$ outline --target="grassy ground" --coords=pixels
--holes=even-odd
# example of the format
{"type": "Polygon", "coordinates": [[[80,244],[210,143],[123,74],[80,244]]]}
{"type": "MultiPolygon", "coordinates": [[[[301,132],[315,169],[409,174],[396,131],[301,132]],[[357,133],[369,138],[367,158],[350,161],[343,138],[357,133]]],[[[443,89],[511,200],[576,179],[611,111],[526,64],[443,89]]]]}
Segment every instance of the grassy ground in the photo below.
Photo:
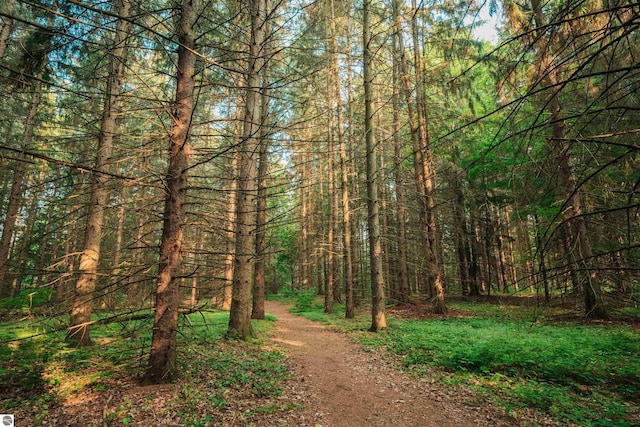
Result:
{"type": "MultiPolygon", "coordinates": [[[[93,327],[94,347],[79,349],[68,348],[64,342],[64,331],[53,332],[64,325],[64,318],[40,318],[33,314],[20,321],[0,323],[0,413],[17,413],[23,421],[20,425],[117,425],[219,425],[225,422],[237,425],[277,425],[279,417],[295,407],[285,387],[289,375],[282,354],[259,342],[247,344],[220,340],[227,328],[228,313],[206,312],[181,317],[178,365],[182,376],[174,385],[140,392],[135,380],[144,371],[150,342],[151,320],[123,321],[93,327]]],[[[296,313],[350,333],[366,347],[389,353],[406,369],[427,380],[474,388],[480,401],[490,401],[515,415],[533,411],[556,420],[559,425],[590,426],[640,426],[640,334],[636,327],[614,322],[589,324],[557,321],[559,313],[528,306],[451,303],[449,317],[432,316],[421,306],[389,307],[389,331],[376,334],[367,333],[370,315],[363,309],[355,320],[345,321],[343,306],[337,305],[334,315],[323,314],[322,304],[311,292],[291,298],[296,313]]],[[[267,319],[253,324],[264,336],[274,323],[267,319]]]]}
{"type": "MultiPolygon", "coordinates": [[[[68,348],[64,342],[64,331],[52,332],[62,319],[44,320],[32,317],[20,322],[0,323],[0,413],[15,413],[20,425],[175,425],[193,426],[216,425],[232,420],[238,425],[261,425],[266,418],[291,410],[291,404],[280,397],[289,374],[282,353],[266,348],[261,341],[246,343],[221,340],[227,328],[228,312],[204,312],[181,317],[178,362],[181,378],[173,385],[144,388],[138,387],[136,380],[142,373],[147,361],[152,320],[123,321],[93,327],[92,333],[95,343],[93,347],[77,349],[68,348]]],[[[263,336],[272,328],[274,317],[264,321],[254,321],[254,328],[263,336]]]]}
{"type": "MultiPolygon", "coordinates": [[[[640,425],[640,335],[637,328],[614,322],[593,324],[550,321],[558,312],[546,312],[540,308],[459,303],[449,304],[451,310],[448,318],[425,315],[424,310],[390,309],[389,330],[383,333],[356,333],[357,339],[367,348],[383,348],[395,355],[406,369],[431,380],[467,386],[477,390],[480,399],[488,399],[512,413],[531,411],[551,417],[561,425],[590,426],[625,426],[640,425]]],[[[365,331],[370,323],[368,314],[362,313],[353,323],[343,320],[343,308],[338,305],[333,315],[323,314],[321,302],[305,294],[296,296],[294,312],[310,319],[328,323],[344,331],[365,331]]]]}

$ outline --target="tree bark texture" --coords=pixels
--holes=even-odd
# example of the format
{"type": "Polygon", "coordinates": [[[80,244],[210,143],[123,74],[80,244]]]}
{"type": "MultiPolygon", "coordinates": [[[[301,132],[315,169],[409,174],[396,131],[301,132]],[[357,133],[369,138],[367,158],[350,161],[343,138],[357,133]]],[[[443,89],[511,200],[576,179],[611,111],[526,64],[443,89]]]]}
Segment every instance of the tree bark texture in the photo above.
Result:
{"type": "Polygon", "coordinates": [[[409,300],[409,281],[407,249],[406,214],[404,195],[404,183],[402,177],[402,141],[400,117],[400,89],[401,84],[400,67],[401,56],[399,52],[399,39],[401,36],[401,22],[399,18],[400,0],[393,0],[393,7],[394,18],[393,35],[393,92],[392,96],[393,114],[394,165],[394,179],[397,210],[396,208],[398,264],[398,300],[402,303],[407,303],[409,300]]]}
{"type": "Polygon", "coordinates": [[[225,258],[225,265],[222,301],[220,308],[225,311],[229,311],[231,307],[233,283],[233,273],[235,254],[235,239],[236,217],[237,187],[237,172],[238,154],[236,149],[233,148],[231,164],[231,180],[229,184],[228,195],[228,199],[229,203],[227,207],[227,252],[225,258]]]}
{"type": "Polygon", "coordinates": [[[187,171],[191,148],[190,137],[191,121],[195,103],[194,96],[196,65],[195,42],[195,27],[197,16],[198,0],[183,0],[178,28],[179,45],[176,78],[176,87],[172,126],[169,136],[169,161],[165,185],[166,192],[160,255],[159,273],[156,284],[154,326],[148,367],[143,379],[144,383],[160,383],[172,381],[177,374],[176,362],[176,342],[179,301],[179,280],[176,276],[182,263],[183,237],[183,230],[185,223],[185,214],[184,203],[186,199],[187,183],[187,171]]]}
{"type": "Polygon", "coordinates": [[[427,259],[430,283],[430,290],[434,291],[435,295],[433,307],[436,313],[443,314],[447,311],[445,303],[444,290],[444,275],[439,248],[437,225],[437,211],[434,196],[435,168],[433,162],[428,120],[424,95],[424,80],[421,63],[420,43],[417,20],[418,10],[416,6],[416,0],[412,0],[413,15],[412,24],[412,32],[414,55],[417,124],[419,140],[418,152],[416,157],[417,167],[421,168],[419,188],[419,194],[423,204],[423,215],[421,219],[426,238],[425,243],[428,253],[427,259]]]}
{"type": "Polygon", "coordinates": [[[91,345],[89,321],[91,317],[98,269],[100,260],[100,248],[102,237],[104,217],[108,196],[108,188],[109,176],[101,172],[109,172],[113,146],[113,140],[117,130],[117,119],[119,114],[126,53],[126,42],[132,25],[128,19],[131,3],[127,0],[115,1],[113,6],[116,13],[125,18],[118,20],[112,48],[110,53],[109,74],[107,82],[96,155],[92,180],[90,202],[86,222],[83,247],[79,267],[79,274],[75,286],[73,306],[71,312],[67,340],[75,346],[91,345]]]}
{"type": "Polygon", "coordinates": [[[269,160],[268,150],[270,133],[269,130],[269,113],[270,95],[269,91],[270,81],[270,68],[269,61],[265,58],[263,67],[262,82],[260,128],[257,201],[256,212],[256,231],[255,248],[256,256],[254,266],[254,286],[252,312],[252,319],[265,319],[265,285],[266,251],[267,205],[267,183],[269,160]]]}
{"type": "Polygon", "coordinates": [[[239,146],[238,181],[236,212],[236,242],[232,299],[228,332],[229,337],[247,340],[254,336],[251,324],[251,293],[253,281],[253,265],[255,258],[255,211],[257,195],[256,188],[258,150],[261,125],[260,120],[260,100],[261,96],[260,73],[263,63],[262,57],[266,20],[266,0],[247,0],[246,6],[251,15],[251,37],[249,47],[247,78],[247,87],[244,122],[243,139],[239,146]]]}
{"type": "Polygon", "coordinates": [[[373,114],[373,89],[371,41],[370,24],[370,0],[364,0],[363,5],[363,63],[365,106],[365,137],[366,159],[367,197],[368,229],[372,300],[372,306],[371,310],[372,320],[370,331],[375,332],[387,328],[385,308],[384,279],[382,273],[382,251],[381,247],[380,212],[378,189],[379,174],[375,152],[373,114]]]}

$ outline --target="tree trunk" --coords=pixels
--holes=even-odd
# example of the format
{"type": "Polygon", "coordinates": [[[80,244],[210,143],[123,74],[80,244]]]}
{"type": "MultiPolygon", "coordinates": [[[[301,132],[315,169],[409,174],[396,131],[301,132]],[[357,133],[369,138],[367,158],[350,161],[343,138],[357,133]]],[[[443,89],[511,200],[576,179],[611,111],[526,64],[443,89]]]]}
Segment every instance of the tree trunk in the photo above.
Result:
{"type": "Polygon", "coordinates": [[[122,0],[113,4],[114,12],[124,18],[118,20],[115,36],[111,53],[110,65],[97,149],[92,180],[89,210],[86,221],[83,249],[80,259],[78,280],[76,280],[73,306],[71,312],[67,339],[72,345],[79,346],[91,345],[89,323],[92,311],[92,306],[100,257],[100,249],[105,210],[108,196],[108,175],[102,172],[109,173],[113,146],[113,141],[117,126],[116,121],[118,117],[121,102],[122,80],[124,73],[124,63],[126,56],[126,40],[129,36],[131,24],[128,18],[131,4],[126,0],[122,0]]]}
{"type": "Polygon", "coordinates": [[[541,82],[552,92],[545,104],[550,114],[550,121],[552,128],[552,136],[549,142],[550,147],[556,156],[565,204],[564,218],[568,221],[567,226],[572,240],[577,250],[575,258],[581,266],[579,277],[583,288],[585,312],[587,317],[597,319],[606,319],[608,315],[603,299],[599,280],[593,267],[592,248],[586,221],[583,215],[584,210],[581,192],[577,184],[577,180],[571,159],[571,152],[566,140],[566,125],[557,88],[559,80],[557,74],[557,64],[549,48],[550,43],[545,33],[546,24],[540,0],[532,0],[531,4],[534,17],[537,27],[536,33],[540,41],[547,44],[539,47],[538,61],[542,75],[541,82]]]}
{"type": "MultiPolygon", "coordinates": [[[[26,255],[30,244],[32,229],[36,218],[37,208],[37,204],[40,199],[39,194],[32,194],[30,205],[24,207],[22,216],[27,218],[23,222],[24,224],[19,247],[17,237],[14,238],[13,248],[11,252],[17,255],[14,263],[16,271],[13,275],[10,287],[10,295],[15,296],[20,293],[22,286],[24,277],[28,272],[28,266],[23,264],[26,255]]],[[[25,187],[32,187],[32,179],[29,177],[25,187]]],[[[35,271],[31,271],[31,278],[32,284],[35,277],[35,271]]],[[[42,171],[40,174],[40,181],[44,178],[42,171]]]]}
{"type": "Polygon", "coordinates": [[[301,156],[301,179],[300,198],[301,202],[300,213],[300,222],[299,265],[298,282],[303,290],[309,286],[310,279],[309,264],[310,264],[309,235],[309,196],[310,192],[308,188],[309,183],[308,174],[307,155],[304,151],[301,156]]]}
{"type": "Polygon", "coordinates": [[[251,38],[249,46],[249,57],[247,73],[247,87],[244,122],[243,141],[239,146],[238,179],[238,196],[236,208],[236,242],[232,301],[227,336],[247,340],[254,336],[251,321],[251,296],[255,243],[254,226],[256,201],[257,157],[261,129],[260,116],[260,100],[261,96],[260,71],[263,63],[262,59],[266,20],[266,0],[248,0],[246,5],[251,15],[251,38]]]}
{"type": "Polygon", "coordinates": [[[545,248],[541,238],[541,233],[539,220],[537,215],[534,215],[534,219],[536,238],[536,253],[538,257],[538,261],[539,277],[537,280],[538,285],[541,281],[543,286],[544,292],[544,299],[547,305],[550,303],[550,293],[549,284],[547,276],[547,270],[545,262],[545,248]]]}
{"type": "Polygon", "coordinates": [[[400,5],[398,0],[393,0],[394,18],[393,45],[393,89],[392,98],[393,120],[394,162],[394,175],[397,233],[398,267],[398,298],[401,303],[407,303],[409,299],[408,264],[407,250],[406,213],[404,195],[404,183],[402,177],[402,165],[403,161],[402,152],[402,142],[400,116],[400,87],[401,83],[400,70],[399,38],[401,35],[401,22],[399,18],[399,11],[400,5]]]}
{"type": "Polygon", "coordinates": [[[225,261],[224,280],[222,302],[220,307],[222,310],[229,311],[231,307],[233,283],[233,273],[235,254],[235,242],[236,214],[237,191],[238,157],[237,149],[232,149],[231,172],[231,178],[228,191],[227,222],[227,249],[225,257],[225,261]]]}
{"type": "MultiPolygon", "coordinates": [[[[148,229],[150,224],[147,220],[144,209],[139,209],[136,213],[136,235],[134,240],[135,244],[131,256],[131,267],[129,270],[127,282],[127,297],[130,309],[137,309],[142,306],[141,289],[146,280],[144,273],[147,268],[144,261],[144,256],[145,250],[148,246],[145,241],[145,237],[149,231],[148,229]]],[[[147,193],[147,186],[140,186],[139,191],[138,200],[145,200],[147,193]]]]}
{"type": "Polygon", "coordinates": [[[343,142],[341,122],[340,82],[338,72],[338,64],[334,2],[330,0],[329,5],[329,14],[328,18],[329,26],[328,34],[329,74],[327,91],[328,109],[328,133],[329,137],[327,143],[328,207],[328,272],[324,308],[325,313],[331,313],[333,309],[334,296],[339,296],[339,288],[336,284],[337,268],[335,235],[336,225],[336,212],[337,190],[335,182],[335,175],[334,146],[337,138],[339,144],[343,142]]]}
{"type": "Polygon", "coordinates": [[[505,257],[506,268],[508,273],[508,279],[513,286],[515,292],[519,292],[520,289],[516,267],[514,244],[515,240],[512,236],[511,229],[512,231],[510,216],[511,209],[507,208],[502,211],[503,223],[506,239],[507,237],[507,245],[505,257]]]}
{"type": "Polygon", "coordinates": [[[471,281],[471,285],[470,296],[476,296],[480,295],[482,290],[486,289],[486,277],[481,263],[483,256],[483,247],[480,243],[480,227],[478,223],[478,217],[476,204],[474,202],[473,197],[470,200],[470,212],[471,248],[471,267],[470,271],[471,281]]]}
{"type": "Polygon", "coordinates": [[[535,286],[535,273],[532,259],[530,255],[532,251],[529,234],[527,219],[519,216],[516,222],[516,247],[519,253],[520,258],[524,260],[524,271],[521,276],[524,276],[527,287],[529,288],[532,293],[535,286]]]}
{"type": "MultiPolygon", "coordinates": [[[[62,240],[59,235],[61,231],[59,224],[55,223],[56,229],[52,234],[52,229],[55,221],[49,220],[46,224],[43,235],[47,237],[40,251],[40,255],[35,266],[35,273],[38,277],[34,277],[34,283],[38,285],[50,285],[51,275],[53,265],[58,264],[57,257],[62,240]]],[[[50,201],[56,201],[58,196],[58,183],[54,183],[50,196],[50,201]]],[[[54,218],[54,212],[56,204],[50,202],[47,212],[47,218],[54,218]]],[[[57,274],[56,279],[61,278],[57,274]]]]}
{"type": "Polygon", "coordinates": [[[155,384],[172,381],[177,374],[176,359],[178,310],[179,306],[179,280],[176,276],[182,263],[183,231],[185,220],[184,204],[186,199],[188,163],[191,151],[190,134],[191,121],[194,109],[194,96],[196,65],[195,42],[196,38],[195,29],[197,17],[198,0],[183,0],[177,31],[179,40],[175,98],[172,128],[169,134],[169,162],[165,184],[166,193],[160,254],[159,272],[156,284],[154,326],[148,367],[143,379],[143,383],[155,384]]]}
{"type": "Polygon", "coordinates": [[[103,298],[107,307],[111,309],[115,309],[116,299],[116,293],[120,283],[121,283],[120,272],[120,267],[122,251],[122,242],[124,229],[125,215],[125,200],[127,189],[127,185],[123,183],[120,195],[118,210],[118,222],[116,234],[116,239],[110,280],[108,286],[105,288],[103,298]]]}
{"type": "MultiPolygon", "coordinates": [[[[10,255],[11,243],[14,236],[18,214],[22,201],[22,196],[24,192],[24,181],[26,173],[26,163],[17,160],[13,173],[13,177],[5,217],[2,226],[2,234],[0,237],[0,298],[12,296],[11,288],[6,280],[6,276],[8,272],[10,255]]],[[[28,115],[26,119],[25,128],[22,140],[22,146],[26,151],[31,146],[36,123],[36,117],[40,103],[41,97],[41,84],[35,81],[28,115]]]]}
{"type": "Polygon", "coordinates": [[[373,118],[373,89],[371,37],[369,23],[369,12],[370,0],[363,0],[363,67],[365,102],[365,135],[366,157],[367,199],[369,253],[371,278],[372,306],[371,310],[372,320],[370,331],[375,332],[387,328],[385,309],[384,280],[382,276],[382,264],[380,218],[379,219],[380,202],[378,192],[378,185],[380,178],[377,164],[373,118]]]}
{"type": "Polygon", "coordinates": [[[203,247],[204,233],[197,231],[201,231],[197,229],[195,230],[199,233],[194,237],[195,243],[195,250],[192,254],[191,258],[193,263],[192,266],[193,271],[191,279],[190,291],[190,306],[192,309],[196,309],[198,302],[198,271],[200,266],[199,264],[198,255],[203,247]]]}
{"type": "Polygon", "coordinates": [[[437,215],[434,197],[435,168],[433,163],[428,119],[424,97],[424,79],[421,66],[420,41],[418,36],[417,13],[416,0],[412,0],[413,17],[412,22],[412,33],[414,56],[417,123],[419,141],[418,166],[422,169],[421,174],[422,182],[418,184],[420,188],[419,195],[423,198],[424,208],[423,226],[426,232],[427,241],[426,242],[428,253],[427,261],[431,284],[430,288],[435,294],[433,307],[436,314],[443,314],[447,311],[445,303],[444,290],[444,272],[442,266],[436,219],[437,215]]]}
{"type": "Polygon", "coordinates": [[[269,161],[268,157],[269,135],[269,105],[270,97],[269,93],[270,79],[270,63],[266,58],[263,69],[262,84],[263,90],[261,96],[261,120],[259,150],[257,208],[256,215],[256,231],[255,248],[256,256],[254,266],[254,286],[252,312],[251,319],[265,319],[265,309],[264,305],[265,297],[265,280],[266,246],[265,239],[266,235],[267,215],[267,176],[269,161]]]}
{"type": "MultiPolygon", "coordinates": [[[[458,271],[462,295],[470,295],[472,288],[470,273],[471,263],[471,252],[469,242],[469,230],[467,224],[467,218],[465,208],[465,199],[460,176],[458,171],[454,171],[455,176],[451,179],[452,183],[453,197],[454,235],[455,239],[456,255],[458,263],[458,271]]],[[[457,154],[457,147],[455,151],[457,154]]]]}
{"type": "Polygon", "coordinates": [[[495,218],[496,230],[495,236],[496,254],[496,268],[498,279],[498,288],[500,292],[509,292],[506,262],[505,253],[506,249],[504,243],[504,236],[505,230],[501,220],[500,210],[498,206],[492,206],[491,213],[495,218]]]}

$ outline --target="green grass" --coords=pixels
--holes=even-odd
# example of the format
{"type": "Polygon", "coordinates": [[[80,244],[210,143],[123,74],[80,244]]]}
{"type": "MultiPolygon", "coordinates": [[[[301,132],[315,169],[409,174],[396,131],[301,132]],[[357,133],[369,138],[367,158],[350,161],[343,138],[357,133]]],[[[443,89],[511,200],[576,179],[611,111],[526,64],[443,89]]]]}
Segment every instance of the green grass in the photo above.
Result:
{"type": "MultiPolygon", "coordinates": [[[[550,416],[563,425],[598,426],[632,426],[640,413],[640,333],[624,325],[589,325],[545,322],[540,310],[533,307],[495,306],[457,303],[454,308],[470,313],[470,317],[421,320],[407,320],[389,319],[389,330],[383,333],[356,335],[366,348],[383,347],[398,356],[406,368],[420,375],[427,375],[447,383],[464,384],[477,390],[483,398],[492,400],[510,412],[526,407],[550,416]]],[[[318,301],[291,310],[310,319],[332,324],[345,331],[366,329],[368,318],[361,314],[349,328],[342,319],[344,311],[329,315],[322,313],[322,303],[318,301]]]]}
{"type": "MultiPolygon", "coordinates": [[[[113,392],[124,382],[133,381],[143,373],[146,366],[151,338],[152,319],[119,322],[92,326],[92,336],[95,346],[83,348],[69,348],[64,341],[65,331],[52,331],[52,325],[61,324],[65,319],[31,320],[0,324],[0,413],[12,413],[19,408],[28,408],[28,416],[36,424],[49,418],[52,410],[60,408],[66,398],[82,393],[113,392]]],[[[240,401],[252,412],[242,416],[247,417],[262,413],[260,407],[270,407],[272,411],[292,409],[272,402],[281,395],[284,382],[289,376],[282,354],[275,350],[265,348],[260,338],[250,343],[221,340],[227,330],[228,312],[203,312],[180,317],[178,352],[179,379],[163,410],[172,414],[179,413],[180,425],[212,425],[240,401]]],[[[105,414],[105,420],[114,425],[126,425],[133,422],[143,423],[158,409],[124,397],[117,409],[105,414]]],[[[258,336],[263,336],[272,329],[275,318],[269,315],[265,321],[253,321],[253,326],[258,336]]]]}

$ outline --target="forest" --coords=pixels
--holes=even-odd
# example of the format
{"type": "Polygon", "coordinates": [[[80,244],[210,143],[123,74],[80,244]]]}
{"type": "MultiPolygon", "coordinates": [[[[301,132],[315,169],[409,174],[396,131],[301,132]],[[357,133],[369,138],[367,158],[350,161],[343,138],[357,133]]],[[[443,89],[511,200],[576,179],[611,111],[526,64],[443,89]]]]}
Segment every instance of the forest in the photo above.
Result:
{"type": "Polygon", "coordinates": [[[431,382],[464,384],[521,393],[494,403],[513,417],[505,425],[635,425],[640,416],[640,3],[632,0],[222,0],[1,0],[0,5],[0,79],[6,91],[0,103],[0,389],[0,412],[54,425],[149,425],[151,419],[105,409],[92,422],[55,412],[76,394],[110,392],[128,380],[130,387],[181,387],[181,402],[207,400],[217,413],[180,407],[183,419],[154,420],[155,425],[290,425],[305,423],[250,417],[292,411],[294,407],[272,402],[244,412],[228,403],[279,397],[297,371],[286,372],[286,355],[260,346],[277,330],[276,304],[350,335],[369,352],[387,351],[422,376],[431,368],[447,372],[431,382]],[[207,370],[239,377],[212,380],[208,392],[184,384],[207,370]],[[478,334],[479,353],[451,356],[478,334]],[[540,334],[519,341],[517,330],[535,328],[540,334]],[[239,380],[243,372],[252,372],[258,382],[239,380]],[[238,381],[247,386],[224,395],[238,381]],[[74,375],[86,382],[71,385],[74,375]]]}

